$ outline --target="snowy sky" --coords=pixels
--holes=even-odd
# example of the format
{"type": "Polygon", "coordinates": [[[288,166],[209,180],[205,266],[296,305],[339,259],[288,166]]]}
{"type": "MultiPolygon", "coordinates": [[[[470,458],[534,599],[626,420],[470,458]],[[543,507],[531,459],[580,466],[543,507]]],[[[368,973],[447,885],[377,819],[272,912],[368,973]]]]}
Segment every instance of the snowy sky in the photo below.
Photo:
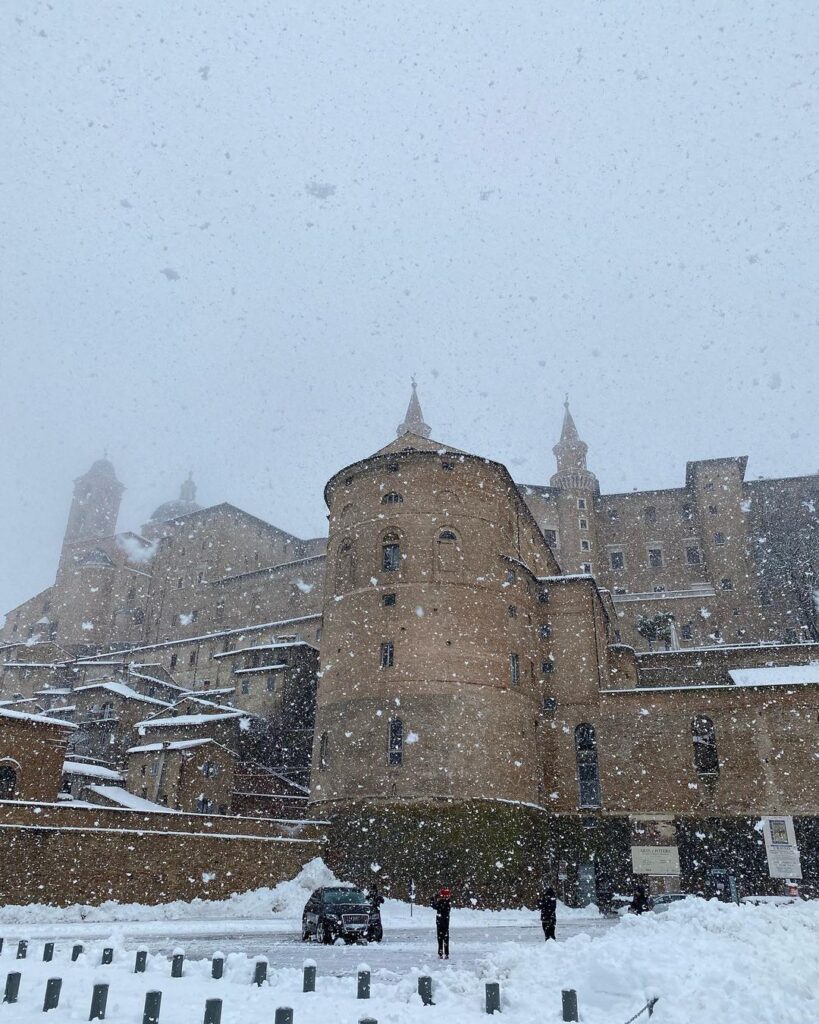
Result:
{"type": "Polygon", "coordinates": [[[814,0],[720,2],[648,0],[320,4],[61,1],[53,4],[7,0],[0,13],[0,373],[3,409],[0,609],[7,609],[52,581],[74,478],[107,448],[126,487],[121,526],[136,528],[193,468],[203,504],[228,500],[302,536],[325,532],[322,485],[335,470],[389,441],[404,413],[413,372],[434,438],[505,461],[518,481],[547,483],[566,390],[604,490],[682,484],[686,458],[750,454],[749,475],[795,475],[818,470],[816,427],[819,9],[814,0]]]}

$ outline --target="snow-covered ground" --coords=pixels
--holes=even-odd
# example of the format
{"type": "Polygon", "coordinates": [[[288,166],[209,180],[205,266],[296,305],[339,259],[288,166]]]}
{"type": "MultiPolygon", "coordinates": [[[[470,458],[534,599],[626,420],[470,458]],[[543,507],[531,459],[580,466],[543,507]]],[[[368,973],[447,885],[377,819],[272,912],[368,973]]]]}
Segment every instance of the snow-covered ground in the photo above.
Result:
{"type": "Polygon", "coordinates": [[[4,907],[0,912],[0,933],[6,939],[0,960],[0,986],[9,970],[21,970],[20,1003],[0,1008],[0,1017],[24,1024],[41,1020],[46,979],[63,978],[61,1005],[48,1020],[87,1020],[93,983],[110,982],[107,1020],[139,1024],[146,990],[162,991],[161,1022],[202,1021],[205,999],[222,998],[224,1024],[271,1022],[276,1006],[293,1006],[295,1024],[355,1023],[365,1015],[392,1024],[420,1021],[468,1024],[484,1019],[484,985],[498,980],[505,1021],[526,1023],[561,1021],[561,988],[575,988],[585,1024],[623,1024],[652,997],[659,997],[652,1023],[793,1024],[819,1020],[819,978],[815,955],[819,905],[738,907],[699,900],[682,901],[667,912],[606,922],[593,913],[559,908],[558,943],[543,943],[536,916],[530,911],[453,911],[451,961],[441,965],[434,953],[433,914],[428,910],[389,900],[384,908],[385,940],[380,946],[327,948],[299,943],[298,930],[304,901],[314,886],[334,881],[326,867],[315,860],[294,880],[219,902],[198,901],[154,907],[107,904],[99,908],[4,907]],[[364,959],[373,968],[372,997],[367,1003],[355,999],[355,971],[364,959]],[[301,993],[301,962],[311,956],[318,964],[317,992],[301,993]],[[168,953],[179,943],[188,953],[183,979],[171,979],[168,953]],[[270,961],[268,983],[259,990],[251,985],[255,958],[263,951],[270,961]],[[418,974],[433,977],[435,1007],[423,1007],[416,992],[418,974]],[[225,978],[212,981],[208,956],[220,949],[227,954],[225,978]],[[146,975],[133,975],[134,951],[141,942],[151,950],[146,975]],[[29,958],[18,962],[14,957],[18,938],[30,939],[29,958]],[[42,963],[42,942],[56,939],[54,961],[42,963]],[[83,942],[86,951],[77,963],[69,962],[72,941],[83,942]],[[112,966],[99,965],[103,946],[116,949],[112,966]]]}

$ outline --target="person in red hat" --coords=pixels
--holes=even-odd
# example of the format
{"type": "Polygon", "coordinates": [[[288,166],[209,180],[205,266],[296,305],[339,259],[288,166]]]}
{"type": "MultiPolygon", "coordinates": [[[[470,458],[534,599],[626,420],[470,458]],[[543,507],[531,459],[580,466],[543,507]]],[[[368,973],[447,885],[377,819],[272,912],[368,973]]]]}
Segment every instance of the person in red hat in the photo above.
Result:
{"type": "Polygon", "coordinates": [[[438,944],[438,954],[441,959],[449,959],[449,932],[451,901],[451,894],[449,888],[443,887],[439,892],[438,896],[434,897],[431,904],[436,913],[436,925],[438,944]]]}

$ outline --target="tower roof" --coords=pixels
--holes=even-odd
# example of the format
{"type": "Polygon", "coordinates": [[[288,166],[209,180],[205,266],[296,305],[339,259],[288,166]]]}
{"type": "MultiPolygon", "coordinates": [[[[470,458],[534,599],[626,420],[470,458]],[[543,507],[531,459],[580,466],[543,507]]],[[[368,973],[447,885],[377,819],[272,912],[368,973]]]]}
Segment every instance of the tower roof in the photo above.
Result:
{"type": "Polygon", "coordinates": [[[417,393],[417,385],[413,378],[412,385],[412,391],[404,421],[399,425],[396,432],[398,437],[411,433],[424,438],[429,438],[431,434],[431,428],[425,423],[417,393]]]}
{"type": "Polygon", "coordinates": [[[93,462],[90,468],[86,473],[75,479],[75,484],[82,482],[86,484],[95,483],[101,484],[106,483],[113,484],[121,490],[125,490],[123,486],[117,478],[113,464],[107,457],[107,452],[106,456],[93,462]]]}
{"type": "Polygon", "coordinates": [[[196,488],[191,472],[181,486],[179,498],[161,504],[153,513],[150,518],[150,522],[164,522],[200,510],[201,506],[195,502],[196,488]]]}
{"type": "Polygon", "coordinates": [[[569,405],[568,394],[564,401],[564,415],[561,433],[561,442],[571,442],[579,440],[579,435],[570,410],[569,405]]]}
{"type": "Polygon", "coordinates": [[[557,464],[557,473],[552,476],[551,481],[552,486],[564,488],[580,488],[596,490],[598,486],[596,477],[587,469],[586,460],[588,446],[580,437],[569,407],[568,395],[564,401],[564,414],[560,439],[553,449],[557,464]]]}

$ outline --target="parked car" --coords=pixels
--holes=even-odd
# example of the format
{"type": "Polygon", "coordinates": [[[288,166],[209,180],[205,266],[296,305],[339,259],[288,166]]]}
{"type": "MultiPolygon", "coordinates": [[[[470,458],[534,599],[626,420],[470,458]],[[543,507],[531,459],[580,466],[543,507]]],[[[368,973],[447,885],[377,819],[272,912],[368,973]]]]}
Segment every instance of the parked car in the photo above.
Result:
{"type": "Polygon", "coordinates": [[[383,937],[383,929],[379,909],[372,906],[367,895],[357,888],[348,886],[320,887],[312,893],[305,906],[302,919],[302,941],[314,940],[323,944],[331,944],[341,937],[346,944],[370,941],[380,942],[383,937]]]}
{"type": "Polygon", "coordinates": [[[657,894],[651,897],[651,909],[656,912],[666,912],[671,906],[688,898],[689,894],[679,893],[663,893],[657,894]]]}

